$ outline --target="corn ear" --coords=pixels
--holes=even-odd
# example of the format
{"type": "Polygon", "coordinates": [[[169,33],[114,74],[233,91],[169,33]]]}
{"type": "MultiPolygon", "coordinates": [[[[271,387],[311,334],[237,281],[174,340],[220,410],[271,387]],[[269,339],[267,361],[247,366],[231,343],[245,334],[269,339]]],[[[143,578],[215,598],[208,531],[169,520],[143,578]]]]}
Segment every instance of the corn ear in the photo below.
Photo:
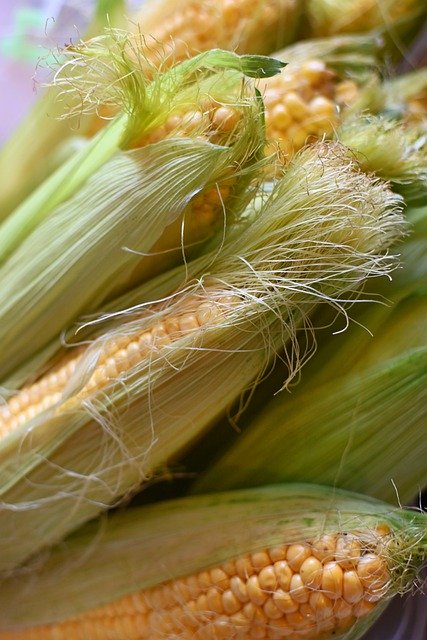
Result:
{"type": "MultiPolygon", "coordinates": [[[[141,149],[122,151],[118,150],[118,131],[128,139],[126,116],[120,116],[44,184],[17,210],[3,224],[0,244],[4,257],[18,244],[16,249],[0,268],[1,297],[8,301],[1,310],[1,337],[5,349],[0,360],[0,376],[2,380],[56,337],[80,314],[94,311],[101,302],[131,285],[133,280],[147,278],[160,268],[155,258],[150,260],[149,251],[167,251],[168,262],[181,260],[187,243],[203,242],[224,224],[224,189],[233,197],[237,208],[238,195],[254,176],[264,141],[259,99],[250,91],[248,96],[234,97],[233,107],[237,120],[229,132],[212,122],[208,132],[200,126],[194,131],[184,132],[182,140],[176,140],[172,131],[162,142],[147,144],[141,149]],[[65,202],[50,213],[48,209],[65,198],[65,202]],[[197,138],[205,133],[205,143],[197,138]],[[66,303],[73,296],[73,306],[66,303]],[[58,180],[63,186],[57,192],[58,180]],[[155,244],[162,238],[161,247],[155,244]]],[[[215,75],[210,68],[237,67],[252,75],[264,71],[273,73],[282,66],[260,57],[242,59],[231,53],[216,51],[185,63],[149,85],[148,98],[129,114],[139,136],[153,132],[167,117],[172,92],[176,103],[199,105],[204,95],[200,85],[209,93],[215,87],[218,95],[221,82],[226,91],[241,89],[241,74],[232,70],[215,75]],[[176,95],[177,86],[183,80],[185,87],[176,95]],[[159,91],[165,104],[159,109],[159,91]],[[193,78],[199,72],[207,78],[193,78]]],[[[142,79],[139,92],[145,92],[142,79]]]]}
{"type": "Polygon", "coordinates": [[[133,490],[180,451],[265,373],[279,349],[286,345],[287,382],[296,375],[311,350],[299,351],[296,332],[310,333],[310,314],[320,302],[340,307],[354,298],[366,277],[388,273],[391,259],[381,253],[401,235],[400,198],[391,193],[383,183],[360,172],[339,145],[322,145],[305,149],[268,196],[261,193],[247,210],[247,226],[240,225],[225,241],[221,252],[205,256],[194,271],[188,264],[186,284],[163,303],[140,306],[111,316],[109,332],[102,333],[102,324],[93,325],[99,337],[88,348],[70,354],[75,363],[38,382],[36,388],[19,391],[1,410],[4,425],[0,457],[1,524],[4,545],[0,549],[0,567],[7,570],[120,499],[123,494],[133,490]],[[45,404],[43,393],[50,389],[55,388],[45,404]]]}
{"type": "Polygon", "coordinates": [[[295,37],[303,4],[300,0],[273,0],[267,3],[260,0],[205,0],[199,3],[192,0],[184,0],[178,5],[172,0],[152,0],[143,4],[140,13],[130,22],[146,37],[142,50],[147,59],[156,62],[160,52],[167,51],[170,60],[180,60],[199,52],[218,47],[244,53],[268,54],[292,41],[295,37]]]}
{"type": "MultiPolygon", "coordinates": [[[[37,227],[0,269],[0,287],[2,298],[6,301],[0,312],[1,320],[0,338],[4,349],[0,358],[0,370],[2,379],[43,348],[80,314],[93,310],[125,280],[126,274],[133,271],[139,259],[125,247],[147,254],[169,224],[181,215],[193,194],[201,191],[209,181],[223,178],[232,168],[235,161],[241,159],[248,149],[241,146],[228,149],[190,140],[161,142],[139,150],[118,154],[96,173],[78,193],[37,227]],[[71,296],[74,304],[68,303],[71,296]],[[174,180],[169,179],[173,172],[174,180]]],[[[243,137],[240,142],[244,145],[248,138],[243,137]]]]}
{"type": "MultiPolygon", "coordinates": [[[[127,29],[135,32],[134,39],[138,47],[136,54],[142,65],[141,70],[145,74],[155,75],[155,68],[159,67],[164,70],[182,60],[212,48],[236,49],[236,44],[239,39],[238,53],[268,53],[284,45],[290,39],[300,11],[301,0],[275,0],[266,6],[260,1],[239,0],[233,6],[210,0],[203,3],[204,18],[187,23],[184,12],[198,12],[193,2],[180,3],[179,7],[173,2],[146,2],[140,15],[127,20],[127,29]],[[172,42],[163,18],[165,14],[170,24],[176,19],[181,22],[181,33],[174,31],[176,39],[172,42]],[[190,25],[195,31],[195,39],[184,44],[190,25]],[[215,16],[216,31],[211,23],[203,23],[207,19],[206,13],[215,16]],[[197,24],[201,24],[198,36],[209,35],[209,41],[203,42],[197,39],[197,24]],[[160,33],[163,29],[163,41],[160,33]]],[[[77,110],[76,117],[70,126],[70,120],[62,121],[64,102],[61,97],[62,89],[54,85],[41,99],[1,152],[0,157],[0,221],[10,214],[48,175],[83,143],[93,126],[93,117],[77,110]]],[[[98,0],[93,21],[85,35],[85,39],[101,36],[104,26],[119,28],[125,27],[125,8],[122,0],[98,0]]],[[[74,69],[67,64],[65,72],[70,81],[87,78],[87,74],[82,68],[74,69]]],[[[71,54],[72,46],[59,57],[59,63],[67,63],[71,54]]],[[[79,168],[81,157],[74,166],[79,168]]],[[[68,106],[69,94],[64,103],[68,106]]],[[[56,189],[62,188],[59,180],[56,189]]]]}
{"type": "MultiPolygon", "coordinates": [[[[383,304],[359,308],[352,316],[355,325],[344,335],[336,335],[322,342],[318,353],[307,368],[301,384],[290,396],[280,395],[263,405],[263,410],[244,426],[242,435],[234,435],[227,451],[196,483],[195,490],[201,492],[215,488],[226,489],[279,481],[317,481],[369,494],[385,500],[395,500],[396,491],[403,503],[411,501],[427,481],[425,458],[427,452],[425,443],[427,352],[425,344],[427,273],[426,231],[427,209],[422,209],[409,216],[414,225],[414,234],[402,247],[402,267],[387,290],[379,283],[367,293],[383,297],[383,304]]],[[[318,324],[327,324],[328,318],[317,318],[318,324]]]]}
{"type": "MultiPolygon", "coordinates": [[[[182,101],[187,105],[190,97],[194,100],[200,99],[200,89],[199,84],[206,75],[210,76],[213,70],[234,70],[249,77],[268,76],[279,72],[285,63],[261,56],[239,56],[233,53],[219,50],[204,53],[175,67],[164,73],[160,73],[150,83],[139,68],[138,51],[133,47],[130,34],[114,31],[68,51],[71,61],[62,67],[67,70],[64,76],[58,71],[57,83],[69,100],[68,113],[93,112],[99,103],[120,104],[123,110],[112,122],[35,190],[0,226],[0,263],[4,261],[27,235],[58,206],[74,195],[97,170],[119,150],[133,148],[141,138],[164,124],[173,111],[182,108],[182,101]],[[78,69],[83,68],[81,77],[70,76],[68,69],[70,64],[78,69]],[[188,83],[193,83],[192,92],[188,90],[188,83]]],[[[214,83],[215,77],[208,85],[208,92],[214,83]]],[[[233,78],[239,84],[241,75],[233,78]]],[[[227,80],[224,85],[229,89],[227,80]]]]}
{"type": "Polygon", "coordinates": [[[4,580],[0,594],[0,604],[5,614],[1,621],[1,640],[49,638],[100,637],[122,640],[169,638],[216,638],[215,629],[221,628],[224,640],[258,634],[270,638],[299,637],[302,632],[310,638],[359,638],[379,613],[390,596],[409,588],[426,554],[426,514],[400,510],[366,497],[314,485],[273,485],[260,488],[174,500],[117,513],[107,522],[93,522],[67,539],[28,573],[4,580]]]}

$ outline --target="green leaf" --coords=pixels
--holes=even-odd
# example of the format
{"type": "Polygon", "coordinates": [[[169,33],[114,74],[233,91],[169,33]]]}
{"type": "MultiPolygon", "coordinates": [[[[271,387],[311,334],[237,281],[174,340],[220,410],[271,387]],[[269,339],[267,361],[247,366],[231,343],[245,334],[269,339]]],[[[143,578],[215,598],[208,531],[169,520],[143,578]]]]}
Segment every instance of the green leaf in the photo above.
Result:
{"type": "Polygon", "coordinates": [[[42,348],[79,315],[94,310],[123,277],[123,270],[137,263],[135,255],[126,251],[126,246],[140,253],[148,253],[167,225],[179,216],[192,197],[229,167],[235,157],[234,150],[197,141],[183,140],[164,141],[135,151],[116,153],[114,157],[100,168],[74,196],[41,222],[0,269],[0,295],[4,303],[0,309],[0,342],[3,346],[0,356],[1,379],[42,348]]]}
{"type": "Polygon", "coordinates": [[[75,154],[32,193],[0,226],[0,265],[37,226],[61,203],[72,196],[87,180],[93,173],[117,151],[118,145],[122,137],[124,124],[126,117],[115,120],[88,143],[85,147],[75,154]]]}

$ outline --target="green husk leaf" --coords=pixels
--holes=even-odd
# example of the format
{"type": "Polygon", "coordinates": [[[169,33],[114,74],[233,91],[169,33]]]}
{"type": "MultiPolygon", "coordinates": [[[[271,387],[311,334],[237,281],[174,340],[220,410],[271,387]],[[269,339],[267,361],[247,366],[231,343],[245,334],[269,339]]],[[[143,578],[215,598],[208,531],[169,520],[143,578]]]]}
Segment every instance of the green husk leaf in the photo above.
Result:
{"type": "Polygon", "coordinates": [[[201,477],[195,488],[197,493],[208,491],[215,487],[219,490],[260,485],[272,482],[316,481],[351,490],[355,490],[393,501],[397,494],[403,502],[410,501],[427,482],[425,434],[427,415],[427,349],[420,347],[356,373],[341,373],[342,379],[302,390],[289,397],[280,396],[269,402],[262,412],[251,422],[217,463],[201,477]],[[235,463],[239,460],[245,460],[245,465],[235,463]]]}
{"type": "Polygon", "coordinates": [[[58,206],[69,198],[106,162],[113,156],[123,135],[124,119],[120,118],[95,137],[92,142],[84,147],[81,151],[74,155],[62,166],[35,190],[0,226],[0,265],[37,226],[58,206]]]}
{"type": "Polygon", "coordinates": [[[0,295],[5,302],[0,311],[0,339],[3,349],[0,355],[0,374],[2,379],[49,342],[81,314],[94,310],[108,295],[138,260],[126,247],[147,254],[167,225],[179,216],[195,194],[222,177],[235,161],[242,161],[246,145],[251,145],[249,128],[247,134],[232,148],[216,146],[204,142],[187,140],[168,140],[137,150],[118,153],[96,173],[79,192],[43,221],[0,269],[0,295]]]}
{"type": "Polygon", "coordinates": [[[219,49],[214,49],[200,54],[189,61],[182,63],[182,68],[184,73],[201,68],[216,68],[233,69],[249,77],[256,78],[260,78],[271,77],[278,74],[285,67],[287,63],[281,60],[266,56],[253,54],[249,55],[238,55],[233,52],[226,51],[219,49]]]}
{"type": "MultiPolygon", "coordinates": [[[[348,531],[368,531],[387,523],[401,547],[400,553],[389,558],[397,574],[408,572],[407,581],[412,577],[407,565],[419,563],[425,551],[426,515],[397,509],[378,501],[336,489],[305,484],[266,486],[260,488],[179,499],[119,512],[108,519],[95,521],[82,528],[55,548],[29,572],[3,581],[0,593],[0,605],[5,614],[2,620],[3,629],[49,622],[71,617],[109,602],[129,593],[154,586],[170,579],[192,574],[245,554],[285,543],[304,542],[325,533],[348,531]]],[[[349,637],[354,638],[361,636],[359,626],[357,635],[354,629],[349,637]]]]}

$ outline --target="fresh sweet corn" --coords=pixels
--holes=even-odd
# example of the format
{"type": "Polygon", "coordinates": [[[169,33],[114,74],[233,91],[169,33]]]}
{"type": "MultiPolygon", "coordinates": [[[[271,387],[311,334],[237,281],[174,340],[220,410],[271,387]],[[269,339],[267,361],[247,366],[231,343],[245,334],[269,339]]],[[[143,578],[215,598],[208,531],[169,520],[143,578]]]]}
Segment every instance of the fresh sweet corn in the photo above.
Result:
{"type": "Polygon", "coordinates": [[[401,200],[382,182],[361,172],[340,145],[323,143],[301,152],[270,193],[260,193],[248,208],[245,225],[241,225],[224,240],[221,252],[213,251],[186,268],[186,280],[180,271],[181,291],[165,297],[164,303],[138,306],[112,316],[112,330],[102,334],[95,323],[98,337],[84,352],[67,383],[69,364],[12,397],[3,410],[4,428],[0,451],[1,529],[0,570],[13,567],[40,548],[56,540],[136,487],[185,447],[264,373],[283,345],[288,366],[287,381],[297,374],[308,353],[297,350],[297,331],[311,332],[310,315],[320,302],[340,306],[355,296],[366,277],[388,273],[391,259],[382,253],[402,234],[401,200]],[[44,400],[43,386],[51,397],[44,400]]]}
{"type": "MultiPolygon", "coordinates": [[[[218,50],[203,53],[164,72],[156,72],[154,79],[148,80],[141,68],[140,52],[131,35],[125,32],[110,31],[104,35],[67,50],[68,60],[57,73],[55,83],[65,97],[64,117],[85,112],[94,113],[100,105],[119,107],[119,113],[110,124],[64,164],[24,201],[1,225],[0,248],[0,262],[4,261],[26,236],[57,207],[75,194],[93,174],[118,152],[140,146],[137,142],[163,127],[171,115],[182,116],[190,110],[192,114],[200,109],[204,97],[213,95],[216,105],[208,108],[208,114],[198,122],[190,117],[190,129],[193,135],[198,135],[220,144],[225,144],[233,137],[228,117],[217,117],[216,108],[222,106],[237,110],[237,114],[233,114],[233,122],[244,131],[248,128],[239,110],[254,103],[254,92],[241,87],[241,76],[268,77],[279,72],[285,63],[261,56],[238,56],[234,53],[218,50]]],[[[181,130],[181,138],[189,129],[188,122],[181,130]]]]}
{"type": "MultiPolygon", "coordinates": [[[[331,336],[321,342],[318,352],[306,368],[299,387],[289,395],[279,395],[266,401],[261,397],[262,409],[255,417],[241,423],[242,433],[233,435],[226,452],[196,480],[195,491],[223,490],[272,482],[316,481],[370,494],[384,500],[395,500],[396,492],[403,504],[409,503],[427,482],[425,428],[427,417],[425,392],[427,377],[427,351],[425,343],[427,299],[427,208],[407,212],[412,234],[400,248],[401,267],[386,288],[378,281],[364,293],[385,302],[380,305],[367,305],[351,311],[352,329],[344,334],[331,336]],[[317,444],[307,450],[307,442],[314,439],[317,444]]],[[[316,319],[319,325],[327,326],[331,320],[326,314],[316,319]]]]}
{"type": "Polygon", "coordinates": [[[189,640],[302,639],[359,638],[380,612],[390,596],[409,587],[426,554],[426,515],[402,511],[379,502],[337,490],[307,485],[278,485],[226,494],[216,494],[177,500],[127,511],[115,516],[96,535],[97,523],[73,536],[51,552],[46,562],[28,574],[5,580],[0,593],[0,603],[6,613],[0,633],[0,640],[60,640],[64,639],[107,640],[189,640]]]}
{"type": "MultiPolygon", "coordinates": [[[[143,331],[107,341],[103,346],[96,368],[73,400],[73,403],[83,401],[92,394],[100,392],[104,388],[118,379],[121,373],[126,372],[152,353],[171,345],[173,341],[197,331],[212,322],[220,322],[226,308],[238,302],[237,296],[210,297],[208,290],[205,296],[187,300],[182,309],[175,310],[173,314],[165,316],[143,331]]],[[[62,399],[64,390],[72,378],[84,354],[84,349],[77,349],[77,354],[72,357],[66,357],[64,364],[58,365],[32,385],[21,390],[6,404],[0,406],[0,438],[7,436],[12,431],[58,403],[62,399]]],[[[70,403],[66,401],[61,411],[70,411],[70,403]]]]}
{"type": "Polygon", "coordinates": [[[288,62],[285,69],[274,78],[260,79],[258,83],[265,104],[266,135],[269,151],[279,151],[279,160],[288,161],[294,153],[306,144],[325,137],[332,137],[338,127],[348,115],[366,108],[365,104],[359,105],[361,93],[360,85],[369,86],[378,84],[377,72],[378,54],[373,36],[337,36],[333,38],[302,41],[274,54],[274,58],[288,62]]]}
{"type": "MultiPolygon", "coordinates": [[[[284,61],[287,65],[284,71],[272,78],[260,78],[257,84],[264,100],[266,127],[267,151],[280,151],[280,159],[288,161],[294,153],[308,143],[324,137],[330,137],[342,121],[348,108],[355,107],[360,96],[359,83],[369,84],[376,80],[373,64],[377,63],[374,37],[367,36],[338,36],[334,38],[304,41],[273,54],[275,59],[284,61]]],[[[203,118],[209,116],[210,122],[214,122],[218,118],[229,126],[235,124],[236,116],[218,102],[205,101],[212,112],[207,114],[205,103],[200,110],[189,109],[184,115],[173,114],[160,128],[137,143],[142,144],[160,139],[168,135],[182,135],[182,121],[191,127],[199,126],[203,118]]],[[[91,134],[106,124],[100,117],[94,120],[91,134]]],[[[104,117],[108,117],[108,110],[104,107],[104,117]]]]}
{"type": "MultiPolygon", "coordinates": [[[[0,267],[0,296],[7,301],[0,310],[0,339],[3,349],[0,359],[0,380],[4,381],[15,369],[55,339],[81,314],[93,312],[105,301],[176,262],[184,261],[199,251],[202,245],[244,209],[248,182],[256,180],[257,167],[264,141],[259,102],[253,90],[242,86],[242,75],[236,68],[253,75],[270,68],[270,58],[240,58],[233,53],[217,51],[178,65],[149,84],[135,72],[133,80],[126,78],[126,83],[139,82],[138,88],[121,87],[120,91],[127,95],[129,111],[116,119],[89,142],[79,159],[74,157],[45,183],[4,222],[0,230],[0,253],[4,260],[0,267]],[[168,137],[162,129],[173,113],[180,137],[168,137]],[[180,117],[190,106],[200,119],[191,118],[184,126],[180,117]],[[128,149],[145,135],[147,144],[140,148],[128,149]],[[71,296],[74,305],[67,304],[71,296]]],[[[112,54],[103,40],[95,46],[109,61],[112,54]]],[[[283,64],[273,62],[276,72],[283,64]]],[[[82,56],[90,57],[86,47],[82,56]]]]}
{"type": "MultiPolygon", "coordinates": [[[[268,53],[285,45],[293,39],[302,4],[301,0],[270,0],[267,4],[262,0],[211,0],[186,0],[177,4],[174,0],[144,2],[140,14],[127,21],[127,29],[134,32],[139,42],[137,57],[143,74],[152,76],[157,68],[165,69],[196,54],[214,48],[222,48],[243,53],[268,53]]],[[[0,220],[4,219],[35,187],[73,152],[73,141],[79,145],[93,128],[93,118],[77,112],[77,119],[73,127],[59,120],[64,106],[58,100],[59,91],[54,87],[41,99],[25,122],[7,144],[0,155],[0,220]],[[29,139],[33,140],[31,146],[27,144],[29,139]],[[76,130],[80,138],[76,140],[76,130]]],[[[104,12],[98,11],[98,17],[85,37],[102,35],[102,25],[107,23],[112,27],[123,27],[122,19],[126,12],[123,7],[104,7],[104,12]]],[[[71,72],[68,76],[81,78],[86,75],[83,68],[71,72]]],[[[83,107],[87,94],[79,105],[83,107]]],[[[112,112],[107,110],[109,118],[112,112]]]]}

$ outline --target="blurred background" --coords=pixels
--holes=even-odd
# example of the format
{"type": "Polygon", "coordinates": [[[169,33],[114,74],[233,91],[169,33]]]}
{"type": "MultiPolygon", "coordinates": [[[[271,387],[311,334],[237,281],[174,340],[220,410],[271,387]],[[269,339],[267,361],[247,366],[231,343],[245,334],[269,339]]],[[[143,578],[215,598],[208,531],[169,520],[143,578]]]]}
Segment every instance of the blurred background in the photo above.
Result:
{"type": "MultiPolygon", "coordinates": [[[[42,90],[41,84],[48,78],[47,68],[55,50],[59,47],[78,39],[89,23],[95,10],[96,0],[3,0],[0,4],[0,91],[2,98],[0,105],[0,145],[8,138],[42,90]]],[[[131,12],[134,7],[141,6],[144,0],[126,0],[127,10],[131,12]]]]}
{"type": "MultiPolygon", "coordinates": [[[[95,9],[96,0],[3,0],[0,4],[0,94],[3,98],[0,102],[0,147],[11,134],[42,91],[42,86],[49,76],[49,63],[58,47],[77,40],[90,22],[95,9]]],[[[386,612],[365,638],[367,640],[427,640],[427,598],[419,593],[410,598],[398,598],[393,601],[386,612]]],[[[427,63],[426,51],[427,27],[421,31],[409,56],[400,65],[400,69],[405,70],[413,66],[427,63]]],[[[130,13],[145,0],[128,0],[126,4],[126,12],[130,13]]]]}

